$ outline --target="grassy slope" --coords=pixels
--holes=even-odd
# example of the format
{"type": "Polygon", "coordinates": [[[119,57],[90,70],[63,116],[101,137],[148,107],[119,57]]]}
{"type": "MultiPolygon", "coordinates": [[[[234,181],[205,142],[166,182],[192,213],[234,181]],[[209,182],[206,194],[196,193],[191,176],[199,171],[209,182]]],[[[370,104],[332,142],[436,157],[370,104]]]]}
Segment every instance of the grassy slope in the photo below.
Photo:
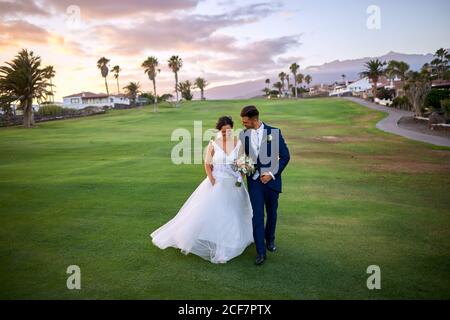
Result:
{"type": "Polygon", "coordinates": [[[299,101],[235,101],[191,102],[179,109],[163,108],[157,115],[151,112],[152,108],[116,111],[100,116],[39,124],[39,128],[28,130],[17,128],[0,129],[0,298],[189,298],[198,299],[221,298],[283,298],[294,299],[313,298],[450,298],[450,216],[449,176],[450,150],[408,140],[376,130],[373,125],[384,116],[347,101],[330,99],[299,101]],[[150,244],[149,233],[170,219],[204,177],[201,165],[174,166],[170,160],[170,152],[175,143],[169,140],[173,129],[184,126],[192,131],[193,120],[204,120],[204,127],[212,127],[220,115],[234,115],[236,119],[242,106],[252,102],[260,106],[263,120],[282,129],[290,148],[292,159],[284,178],[285,193],[281,196],[277,232],[279,249],[261,269],[253,266],[254,246],[249,247],[244,254],[225,265],[213,265],[193,255],[183,256],[175,248],[162,251],[150,244]],[[78,264],[82,271],[82,291],[68,291],[65,286],[67,265],[78,264]],[[372,264],[380,265],[382,272],[382,291],[369,291],[366,287],[366,267],[372,264]]]}

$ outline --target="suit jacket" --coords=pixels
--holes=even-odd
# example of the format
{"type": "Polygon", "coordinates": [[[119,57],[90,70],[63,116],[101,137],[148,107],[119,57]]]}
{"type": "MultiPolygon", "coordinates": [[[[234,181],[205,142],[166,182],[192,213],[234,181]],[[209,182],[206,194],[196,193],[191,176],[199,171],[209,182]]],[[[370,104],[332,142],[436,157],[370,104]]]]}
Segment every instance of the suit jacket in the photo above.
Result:
{"type": "MultiPolygon", "coordinates": [[[[253,159],[256,163],[256,169],[260,175],[265,172],[272,172],[275,178],[267,183],[268,187],[278,192],[282,193],[282,180],[281,175],[290,160],[290,155],[289,150],[281,133],[280,129],[268,125],[264,122],[264,131],[259,152],[257,155],[256,152],[251,146],[251,130],[245,130],[241,133],[240,138],[245,150],[245,154],[253,159]]],[[[248,177],[248,180],[253,180],[253,175],[248,177]]]]}

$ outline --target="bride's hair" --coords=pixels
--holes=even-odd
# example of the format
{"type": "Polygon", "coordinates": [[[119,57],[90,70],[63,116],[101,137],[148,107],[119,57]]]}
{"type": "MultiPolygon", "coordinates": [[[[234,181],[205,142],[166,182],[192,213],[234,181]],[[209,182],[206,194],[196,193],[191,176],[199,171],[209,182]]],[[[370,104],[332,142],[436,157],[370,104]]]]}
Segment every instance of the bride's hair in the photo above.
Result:
{"type": "Polygon", "coordinates": [[[231,128],[233,128],[234,123],[231,116],[223,116],[219,118],[217,124],[216,123],[216,128],[217,130],[221,130],[222,127],[228,125],[230,125],[231,128]]]}

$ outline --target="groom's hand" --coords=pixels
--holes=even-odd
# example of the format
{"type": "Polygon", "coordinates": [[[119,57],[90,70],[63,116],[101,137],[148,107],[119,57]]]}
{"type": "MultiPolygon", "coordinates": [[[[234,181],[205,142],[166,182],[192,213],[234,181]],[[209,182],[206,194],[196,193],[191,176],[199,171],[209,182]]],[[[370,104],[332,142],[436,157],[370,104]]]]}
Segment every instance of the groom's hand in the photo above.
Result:
{"type": "Polygon", "coordinates": [[[272,180],[272,176],[268,173],[262,173],[260,179],[263,184],[267,184],[268,182],[272,180]]]}

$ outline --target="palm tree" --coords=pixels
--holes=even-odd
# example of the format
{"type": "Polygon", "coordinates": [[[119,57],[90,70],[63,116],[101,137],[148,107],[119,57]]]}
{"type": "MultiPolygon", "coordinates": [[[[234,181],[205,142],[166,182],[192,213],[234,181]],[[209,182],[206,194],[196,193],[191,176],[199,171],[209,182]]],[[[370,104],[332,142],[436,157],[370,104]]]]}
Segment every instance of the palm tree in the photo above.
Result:
{"type": "Polygon", "coordinates": [[[191,92],[192,87],[193,87],[192,83],[188,80],[179,83],[177,89],[181,92],[182,98],[188,101],[192,100],[193,96],[191,92]]]}
{"type": "Polygon", "coordinates": [[[396,77],[400,78],[403,82],[406,78],[407,73],[409,70],[410,66],[406,63],[402,61],[391,60],[388,64],[385,71],[387,76],[392,79],[396,77]]]}
{"type": "Polygon", "coordinates": [[[146,59],[142,64],[142,66],[145,70],[144,72],[146,73],[153,84],[154,104],[154,112],[157,112],[157,101],[156,82],[156,77],[158,72],[160,72],[160,68],[159,70],[158,67],[159,63],[157,58],[152,56],[146,59]]]}
{"type": "Polygon", "coordinates": [[[107,77],[109,72],[108,64],[110,61],[110,60],[104,57],[103,57],[99,59],[97,63],[97,67],[101,70],[101,74],[102,76],[105,80],[105,85],[107,94],[109,95],[109,90],[107,81],[107,77]]]}
{"type": "Polygon", "coordinates": [[[133,106],[135,105],[136,99],[137,96],[140,90],[140,83],[138,82],[131,82],[126,86],[124,87],[126,95],[130,98],[131,101],[133,106]]]}
{"type": "Polygon", "coordinates": [[[268,90],[270,87],[270,80],[268,77],[265,81],[266,87],[268,90]]]}
{"type": "Polygon", "coordinates": [[[175,75],[175,87],[177,106],[178,106],[179,97],[178,94],[178,73],[180,69],[181,69],[183,64],[182,59],[177,56],[173,55],[168,61],[168,65],[169,67],[175,75]]]}
{"type": "Polygon", "coordinates": [[[438,80],[443,80],[449,68],[449,65],[450,55],[447,50],[446,50],[442,48],[438,50],[437,50],[434,56],[436,58],[435,59],[431,61],[431,66],[435,67],[437,72],[437,76],[438,80]]]}
{"type": "Polygon", "coordinates": [[[300,67],[297,63],[292,63],[290,67],[290,71],[292,72],[294,80],[295,95],[296,99],[298,97],[297,90],[297,73],[300,67]]]}
{"type": "Polygon", "coordinates": [[[279,93],[279,95],[282,95],[282,90],[284,87],[283,83],[278,81],[279,82],[275,82],[273,85],[273,87],[277,89],[279,93]]]}
{"type": "Polygon", "coordinates": [[[195,79],[195,87],[199,89],[200,89],[201,95],[201,100],[205,100],[204,94],[204,90],[208,84],[206,80],[203,78],[198,77],[198,78],[195,79]]]}
{"type": "Polygon", "coordinates": [[[291,90],[290,78],[289,74],[286,74],[285,78],[286,76],[287,86],[288,98],[290,95],[290,88],[291,90]]]}
{"type": "Polygon", "coordinates": [[[343,80],[344,85],[345,83],[346,75],[344,74],[341,75],[341,76],[343,80]]]}
{"type": "Polygon", "coordinates": [[[120,94],[119,83],[119,74],[121,71],[121,70],[120,66],[117,65],[112,68],[112,72],[114,73],[114,77],[116,80],[117,84],[117,88],[118,94],[120,94]]]}
{"type": "Polygon", "coordinates": [[[409,70],[410,70],[410,66],[406,62],[400,61],[399,61],[397,65],[397,67],[395,71],[396,74],[403,82],[406,78],[406,76],[409,70]]]}
{"type": "Polygon", "coordinates": [[[372,82],[372,93],[374,98],[376,98],[377,94],[377,84],[380,77],[385,74],[384,66],[386,65],[386,62],[383,62],[378,59],[374,59],[369,61],[364,64],[365,68],[366,69],[362,72],[360,74],[361,77],[365,77],[369,78],[372,82]]]}
{"type": "Polygon", "coordinates": [[[285,87],[284,82],[286,78],[286,73],[284,72],[280,72],[278,76],[281,81],[282,85],[282,90],[283,92],[285,87]]]}
{"type": "Polygon", "coordinates": [[[18,100],[23,111],[23,126],[29,128],[34,124],[33,109],[33,99],[39,100],[52,93],[47,89],[50,85],[47,72],[41,66],[41,57],[35,56],[33,52],[23,49],[18,54],[11,62],[6,62],[6,65],[0,67],[0,100],[6,103],[10,103],[18,100]]]}
{"type": "Polygon", "coordinates": [[[301,85],[303,82],[305,78],[305,77],[302,73],[298,73],[296,77],[296,83],[301,86],[301,85]]]}
{"type": "Polygon", "coordinates": [[[309,88],[309,86],[312,81],[312,77],[310,75],[306,75],[304,79],[308,86],[309,88]]]}
{"type": "Polygon", "coordinates": [[[50,65],[46,67],[45,66],[44,70],[46,78],[49,80],[50,84],[50,90],[51,102],[54,102],[54,94],[52,80],[55,77],[56,73],[53,66],[50,65]]]}
{"type": "Polygon", "coordinates": [[[427,96],[431,90],[431,80],[429,72],[425,70],[420,71],[422,72],[416,72],[412,71],[408,72],[404,89],[405,89],[406,96],[413,107],[416,116],[422,116],[424,104],[427,96]]]}

